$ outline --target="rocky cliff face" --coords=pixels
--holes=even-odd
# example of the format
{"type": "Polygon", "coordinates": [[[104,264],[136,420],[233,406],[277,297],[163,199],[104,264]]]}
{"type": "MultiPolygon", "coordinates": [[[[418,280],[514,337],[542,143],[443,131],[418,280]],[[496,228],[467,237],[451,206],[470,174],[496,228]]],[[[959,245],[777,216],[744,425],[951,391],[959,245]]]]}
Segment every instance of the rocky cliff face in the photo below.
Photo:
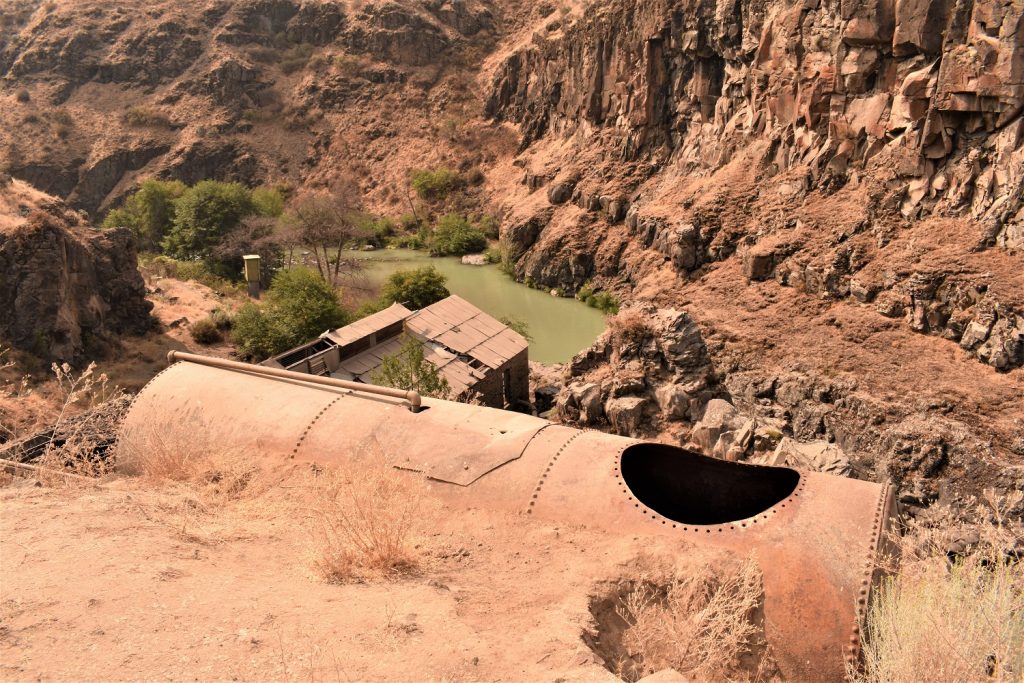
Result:
{"type": "Polygon", "coordinates": [[[151,326],[150,311],[152,304],[145,299],[145,287],[138,270],[133,237],[125,228],[100,232],[90,228],[77,213],[69,210],[59,201],[33,190],[23,183],[0,176],[0,312],[0,341],[48,360],[73,362],[101,355],[123,335],[145,333],[151,326]]]}
{"type": "Polygon", "coordinates": [[[650,3],[608,0],[572,21],[553,22],[498,67],[486,111],[497,120],[516,122],[522,134],[519,164],[525,190],[545,197],[512,205],[513,225],[505,232],[518,255],[517,276],[572,293],[587,279],[606,276],[635,286],[661,259],[686,276],[727,258],[742,258],[748,280],[772,279],[817,296],[853,300],[906,323],[912,330],[948,338],[985,363],[1003,371],[1024,365],[1024,298],[1010,286],[997,293],[983,273],[1014,282],[1024,236],[1024,12],[1018,4],[999,2],[740,3],[724,5],[696,0],[666,0],[650,3]],[[994,270],[909,261],[893,247],[907,227],[942,216],[960,218],[955,240],[942,240],[936,228],[921,249],[937,254],[942,264],[990,261],[994,270]],[[999,255],[973,256],[991,248],[999,255]]]}
{"type": "Polygon", "coordinates": [[[1020,486],[1019,463],[1024,451],[1024,421],[1005,405],[1024,396],[1024,183],[1024,11],[1018,3],[992,1],[738,2],[604,0],[567,16],[552,15],[495,69],[486,114],[518,128],[521,146],[507,167],[505,239],[514,257],[516,277],[571,294],[588,281],[628,301],[653,301],[663,308],[685,309],[705,340],[713,381],[692,396],[684,385],[654,370],[624,394],[616,379],[637,359],[612,357],[607,339],[572,364],[571,378],[559,401],[568,418],[628,431],[634,423],[610,417],[606,404],[641,411],[641,426],[686,443],[710,400],[730,400],[747,420],[780,436],[835,443],[850,455],[856,476],[899,481],[906,505],[966,500],[988,486],[1008,491],[1020,486]],[[695,400],[679,413],[658,401],[676,392],[695,400]],[[595,352],[604,365],[577,372],[595,352]]]}
{"type": "MultiPolygon", "coordinates": [[[[365,170],[381,161],[381,172],[357,174],[367,193],[385,186],[390,167],[403,184],[409,162],[393,163],[394,150],[372,141],[396,135],[387,127],[404,122],[418,134],[444,117],[438,110],[472,96],[461,71],[478,69],[480,49],[494,42],[495,16],[487,2],[395,1],[354,4],[332,0],[215,0],[112,3],[101,0],[22,3],[0,0],[0,168],[96,216],[113,206],[143,178],[155,176],[192,181],[208,177],[254,184],[265,182],[330,185],[345,167],[365,170]],[[405,108],[380,105],[391,96],[416,105],[405,108]],[[452,91],[446,83],[454,79],[463,85],[452,91]]],[[[423,141],[419,164],[428,165],[447,148],[423,141]]]]}
{"type": "MultiPolygon", "coordinates": [[[[1024,8],[1006,0],[891,0],[715,3],[709,0],[600,1],[571,25],[536,34],[531,44],[511,55],[497,73],[487,110],[494,117],[519,123],[525,146],[546,135],[572,136],[599,144],[615,159],[679,165],[689,174],[713,172],[755,139],[769,141],[758,161],[767,177],[800,166],[806,188],[834,188],[866,170],[885,171],[886,186],[905,215],[965,213],[993,222],[992,241],[1020,246],[1024,174],[1024,8]]],[[[621,206],[610,215],[624,216],[621,206]]]]}

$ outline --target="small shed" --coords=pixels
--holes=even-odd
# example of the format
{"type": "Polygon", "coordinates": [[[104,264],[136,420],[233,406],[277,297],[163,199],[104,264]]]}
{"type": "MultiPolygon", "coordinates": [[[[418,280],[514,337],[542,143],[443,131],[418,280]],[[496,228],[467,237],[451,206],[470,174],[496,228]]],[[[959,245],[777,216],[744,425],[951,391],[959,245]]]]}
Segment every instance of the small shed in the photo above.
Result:
{"type": "Polygon", "coordinates": [[[406,334],[423,345],[425,359],[434,365],[447,380],[454,398],[475,398],[485,405],[496,407],[510,406],[529,399],[528,341],[521,335],[460,297],[454,295],[414,312],[398,304],[341,328],[325,332],[318,339],[267,360],[265,365],[371,384],[384,358],[399,354],[406,334]]]}

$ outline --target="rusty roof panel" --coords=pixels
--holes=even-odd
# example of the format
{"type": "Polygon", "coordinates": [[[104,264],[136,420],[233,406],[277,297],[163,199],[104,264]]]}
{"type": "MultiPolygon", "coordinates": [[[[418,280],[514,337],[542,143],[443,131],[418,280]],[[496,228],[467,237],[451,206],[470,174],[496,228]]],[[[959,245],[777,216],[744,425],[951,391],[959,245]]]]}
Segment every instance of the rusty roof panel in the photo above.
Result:
{"type": "Polygon", "coordinates": [[[326,336],[340,345],[346,345],[383,329],[410,316],[414,312],[397,303],[385,309],[339,329],[329,332],[326,336]]]}

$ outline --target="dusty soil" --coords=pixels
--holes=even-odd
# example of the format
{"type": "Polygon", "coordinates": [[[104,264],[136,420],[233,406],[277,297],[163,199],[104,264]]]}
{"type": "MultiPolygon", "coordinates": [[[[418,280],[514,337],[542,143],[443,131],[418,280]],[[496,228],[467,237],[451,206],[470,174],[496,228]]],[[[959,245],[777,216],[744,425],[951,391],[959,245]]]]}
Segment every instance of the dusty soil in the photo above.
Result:
{"type": "Polygon", "coordinates": [[[411,576],[339,585],[328,584],[311,570],[311,537],[306,530],[311,511],[302,478],[281,472],[275,483],[253,498],[216,505],[200,501],[186,488],[122,479],[86,486],[36,487],[21,481],[0,491],[3,580],[0,589],[0,676],[6,680],[147,680],[530,681],[615,681],[580,637],[593,623],[587,606],[604,581],[633,575],[651,558],[667,551],[663,540],[614,536],[536,522],[524,516],[424,507],[417,546],[423,566],[411,576]]]}
{"type": "Polygon", "coordinates": [[[233,311],[245,300],[242,296],[224,295],[203,284],[192,281],[182,281],[171,278],[153,278],[147,283],[150,293],[148,299],[154,304],[152,314],[159,322],[158,331],[142,337],[126,338],[122,341],[124,351],[111,362],[103,363],[102,368],[114,383],[127,391],[136,392],[166,364],[167,352],[175,350],[226,358],[233,354],[233,348],[227,340],[213,345],[201,345],[192,338],[189,326],[218,309],[233,311]]]}

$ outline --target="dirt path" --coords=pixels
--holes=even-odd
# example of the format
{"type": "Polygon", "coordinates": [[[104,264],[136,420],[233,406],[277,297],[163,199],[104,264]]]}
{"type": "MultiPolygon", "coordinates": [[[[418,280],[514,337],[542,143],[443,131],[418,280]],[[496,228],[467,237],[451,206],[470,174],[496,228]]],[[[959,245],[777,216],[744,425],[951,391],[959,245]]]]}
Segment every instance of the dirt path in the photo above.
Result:
{"type": "Polygon", "coordinates": [[[66,489],[16,485],[0,490],[0,678],[7,680],[104,680],[517,681],[615,681],[580,638],[589,621],[588,598],[599,581],[629,571],[624,562],[642,552],[658,551],[660,541],[615,538],[472,510],[436,514],[421,546],[425,566],[418,576],[332,586],[313,574],[300,507],[284,503],[296,493],[279,486],[262,497],[207,515],[192,509],[188,496],[123,480],[97,486],[66,489]]]}

